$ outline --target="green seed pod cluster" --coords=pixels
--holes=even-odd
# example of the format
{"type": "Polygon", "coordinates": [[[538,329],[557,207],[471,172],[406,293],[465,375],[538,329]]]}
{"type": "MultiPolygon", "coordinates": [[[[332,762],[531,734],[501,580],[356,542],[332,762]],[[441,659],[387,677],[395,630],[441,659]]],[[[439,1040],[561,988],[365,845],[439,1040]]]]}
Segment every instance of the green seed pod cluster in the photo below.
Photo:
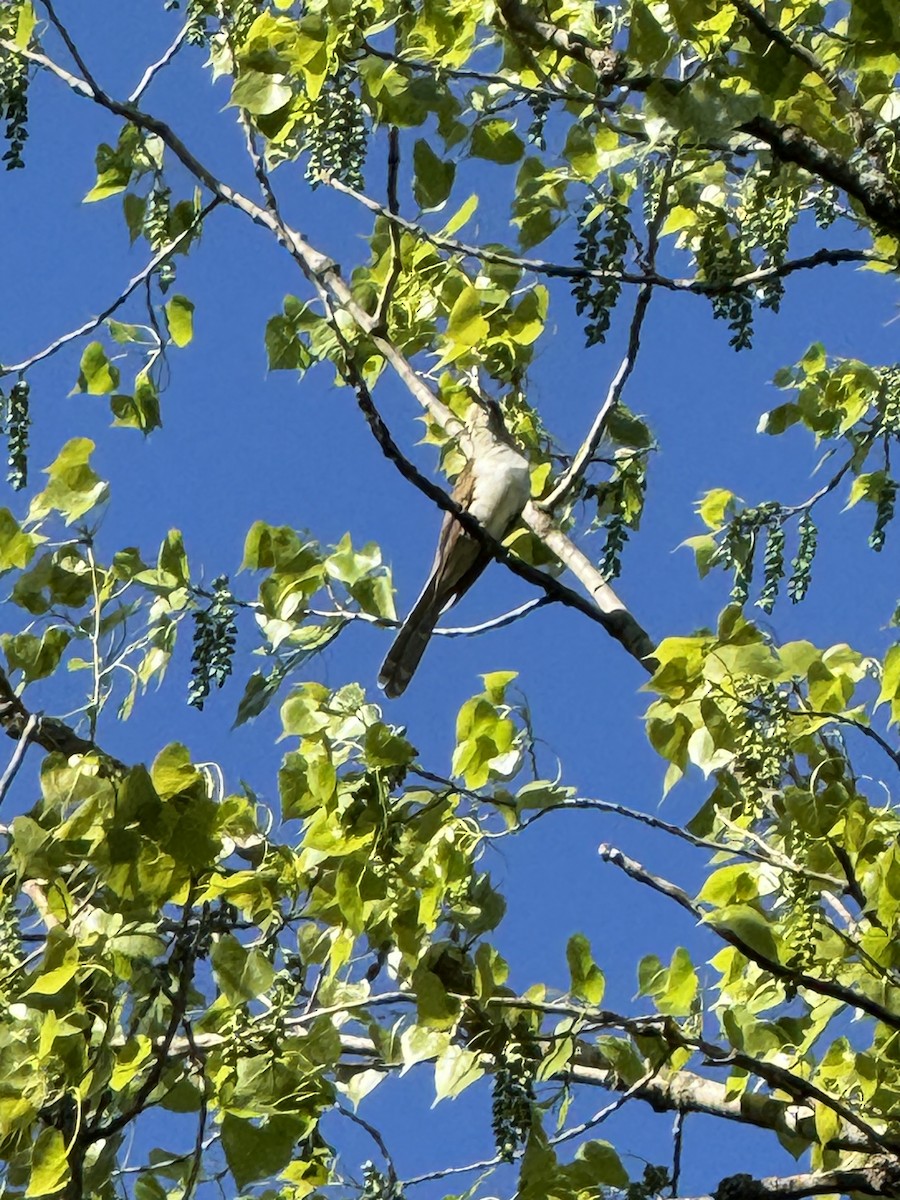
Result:
{"type": "Polygon", "coordinates": [[[12,387],[4,403],[5,430],[8,449],[8,470],[7,479],[15,491],[23,490],[27,483],[27,459],[30,418],[29,400],[30,388],[25,379],[20,379],[12,387]]]}
{"type": "Polygon", "coordinates": [[[329,176],[354,189],[362,190],[364,186],[363,170],[368,146],[368,127],[366,113],[357,91],[352,87],[356,76],[349,68],[342,67],[333,78],[326,83],[315,103],[306,131],[306,146],[309,156],[305,175],[313,187],[317,187],[323,177],[329,176]]]}
{"type": "MultiPolygon", "coordinates": [[[[791,179],[787,170],[773,169],[751,176],[743,190],[743,206],[741,226],[744,250],[748,253],[754,250],[764,250],[763,267],[768,269],[781,267],[787,258],[790,231],[797,219],[800,211],[801,190],[791,179]]],[[[756,294],[762,307],[778,311],[784,291],[783,278],[774,277],[761,284],[756,294]]]]}
{"type": "Polygon", "coordinates": [[[599,566],[600,572],[610,582],[619,576],[621,569],[621,556],[629,537],[627,524],[622,514],[614,514],[606,524],[606,538],[599,566]]]}
{"type": "Polygon", "coordinates": [[[784,574],[784,563],[785,535],[784,526],[778,516],[767,525],[767,537],[763,561],[764,573],[763,585],[757,604],[766,613],[772,612],[784,574]]]}
{"type": "Polygon", "coordinates": [[[517,1151],[526,1141],[532,1125],[535,1097],[532,1075],[533,1067],[518,1043],[509,1043],[499,1057],[499,1065],[493,1077],[492,1116],[492,1127],[498,1156],[505,1162],[512,1162],[517,1151]]]}
{"type": "Polygon", "coordinates": [[[213,596],[209,606],[194,613],[194,647],[192,657],[193,668],[188,695],[188,703],[201,710],[213,685],[220,689],[232,671],[232,663],[237,635],[234,598],[229,589],[227,576],[219,576],[212,583],[213,596]]]}
{"type": "Polygon", "coordinates": [[[729,524],[718,553],[718,560],[734,570],[734,582],[731,594],[731,602],[743,606],[748,600],[756,566],[756,554],[765,536],[765,546],[763,556],[763,581],[757,605],[768,613],[773,609],[785,571],[784,558],[786,537],[784,529],[784,511],[777,502],[769,502],[744,510],[736,515],[729,524]]]}
{"type": "MultiPolygon", "coordinates": [[[[27,139],[28,95],[28,77],[27,60],[19,55],[0,49],[0,122],[5,123],[4,134],[8,147],[0,159],[5,163],[7,170],[24,168],[23,148],[27,139]]],[[[0,37],[11,38],[15,35],[20,4],[15,2],[4,6],[5,10],[0,16],[0,37]]]]}
{"type": "Polygon", "coordinates": [[[550,97],[542,93],[530,93],[527,98],[526,102],[532,114],[532,118],[527,130],[526,135],[528,142],[542,151],[546,149],[544,134],[546,121],[551,105],[550,97]]]}
{"type": "Polygon", "coordinates": [[[774,685],[761,684],[758,680],[749,680],[735,689],[741,707],[735,714],[735,754],[741,777],[741,790],[747,813],[757,819],[763,817],[766,794],[778,789],[783,775],[784,763],[790,759],[791,745],[789,736],[790,712],[787,697],[774,685]]]}
{"type": "Polygon", "coordinates": [[[788,583],[788,595],[793,603],[798,603],[806,596],[811,580],[811,569],[817,546],[818,530],[808,509],[803,515],[799,524],[799,543],[797,553],[791,563],[792,573],[788,583]]]}
{"type": "Polygon", "coordinates": [[[891,479],[887,479],[881,489],[876,504],[876,517],[874,526],[868,540],[869,545],[875,552],[880,552],[884,545],[887,526],[894,517],[898,486],[897,482],[891,479]]]}
{"type": "Polygon", "coordinates": [[[232,0],[228,6],[227,22],[230,39],[239,44],[243,41],[251,25],[261,10],[260,0],[232,0]]]}
{"type": "Polygon", "coordinates": [[[838,194],[837,189],[829,185],[823,185],[815,194],[812,201],[813,212],[817,223],[821,228],[826,229],[838,218],[838,194]]]}
{"type": "MultiPolygon", "coordinates": [[[[742,249],[740,238],[730,233],[723,218],[705,223],[695,252],[698,266],[704,280],[711,283],[727,285],[749,269],[750,265],[742,249]]],[[[723,290],[709,293],[714,317],[726,321],[732,333],[730,343],[737,351],[751,348],[753,333],[753,308],[751,296],[747,289],[725,286],[723,290]]]]}
{"type": "Polygon", "coordinates": [[[363,1166],[363,1183],[362,1200],[403,1200],[404,1194],[402,1186],[397,1180],[393,1180],[377,1169],[373,1163],[367,1161],[363,1166]]]}
{"type": "Polygon", "coordinates": [[[879,372],[881,387],[878,402],[881,432],[890,437],[900,439],[900,366],[882,368],[879,372]]]}
{"type": "MultiPolygon", "coordinates": [[[[171,210],[171,190],[157,180],[148,194],[143,223],[143,232],[152,250],[159,250],[170,240],[169,225],[171,210]]],[[[156,275],[161,291],[165,293],[175,280],[176,269],[171,257],[159,266],[156,275]]]]}
{"type": "Polygon", "coordinates": [[[0,892],[0,969],[5,974],[11,974],[21,969],[22,952],[21,933],[21,915],[17,908],[15,891],[7,885],[0,892]]]}
{"type": "Polygon", "coordinates": [[[785,932],[785,943],[788,953],[786,961],[790,969],[804,973],[815,962],[818,906],[817,898],[807,879],[797,874],[784,872],[782,883],[782,894],[788,921],[785,932]]]}
{"type": "Polygon", "coordinates": [[[579,232],[574,255],[576,262],[587,271],[610,272],[607,276],[586,276],[576,281],[571,289],[578,316],[587,314],[585,325],[586,346],[603,343],[610,324],[611,315],[621,292],[621,281],[616,277],[623,269],[630,232],[630,215],[628,207],[618,196],[612,195],[597,204],[589,197],[584,201],[579,219],[579,232]]]}

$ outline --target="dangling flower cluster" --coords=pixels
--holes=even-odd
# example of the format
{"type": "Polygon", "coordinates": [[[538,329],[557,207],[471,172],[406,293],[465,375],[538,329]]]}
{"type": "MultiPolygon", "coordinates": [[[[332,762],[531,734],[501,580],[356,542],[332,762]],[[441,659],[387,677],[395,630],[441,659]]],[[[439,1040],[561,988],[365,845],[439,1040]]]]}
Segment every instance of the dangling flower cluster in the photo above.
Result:
{"type": "Polygon", "coordinates": [[[788,583],[788,595],[793,603],[798,603],[806,596],[811,580],[811,569],[817,546],[818,530],[808,509],[801,518],[799,525],[799,544],[797,553],[791,563],[792,573],[788,583]]]}
{"type": "Polygon", "coordinates": [[[887,478],[882,485],[876,503],[876,517],[874,526],[868,540],[869,546],[877,552],[881,551],[884,545],[887,525],[891,522],[894,516],[898,486],[895,480],[887,478]]]}
{"type": "Polygon", "coordinates": [[[627,204],[614,194],[595,205],[589,196],[584,202],[579,219],[579,233],[575,250],[575,259],[585,271],[601,273],[584,276],[575,282],[572,289],[578,315],[587,314],[585,325],[586,346],[604,342],[610,323],[611,315],[621,291],[620,275],[623,269],[630,233],[629,209],[627,204]]]}
{"type": "Polygon", "coordinates": [[[7,479],[15,491],[23,490],[27,483],[27,456],[30,419],[29,402],[30,387],[25,379],[20,379],[11,388],[8,398],[4,398],[4,420],[8,449],[8,469],[7,479]]]}
{"type": "Polygon", "coordinates": [[[503,1162],[511,1162],[520,1146],[526,1141],[532,1125],[535,1096],[533,1084],[533,1069],[521,1046],[511,1042],[503,1051],[500,1063],[493,1077],[492,1116],[492,1126],[497,1154],[503,1162]]]}
{"type": "Polygon", "coordinates": [[[704,226],[695,252],[698,266],[706,282],[723,285],[721,289],[709,293],[714,318],[726,320],[732,333],[730,343],[737,351],[752,347],[753,325],[752,300],[746,288],[728,286],[746,270],[749,264],[742,250],[739,238],[729,232],[724,219],[719,218],[708,221],[704,226]]]}
{"type": "Polygon", "coordinates": [[[402,1186],[399,1181],[393,1180],[377,1169],[373,1163],[367,1161],[363,1166],[363,1183],[362,1200],[403,1200],[404,1193],[402,1186]]]}
{"type": "MultiPolygon", "coordinates": [[[[170,197],[172,192],[160,180],[156,180],[147,197],[143,226],[144,234],[152,250],[160,250],[169,240],[169,223],[171,208],[170,197]]],[[[176,268],[170,256],[155,272],[161,290],[164,294],[175,280],[176,268]]]]}
{"type": "Polygon", "coordinates": [[[365,109],[353,84],[355,76],[349,68],[343,67],[323,87],[313,107],[306,131],[305,141],[309,156],[305,175],[313,187],[317,187],[324,177],[330,176],[349,187],[360,190],[364,187],[363,170],[368,144],[368,128],[365,109]]]}
{"type": "Polygon", "coordinates": [[[526,102],[532,114],[532,118],[527,130],[526,135],[528,142],[536,146],[541,150],[546,150],[544,134],[546,120],[551,106],[550,97],[542,93],[530,93],[527,97],[526,102]]]}
{"type": "Polygon", "coordinates": [[[220,688],[232,671],[232,662],[237,635],[234,598],[228,587],[228,577],[223,575],[216,578],[212,585],[213,596],[208,608],[194,612],[194,648],[192,656],[193,667],[187,702],[200,710],[213,685],[220,688]]]}
{"type": "MultiPolygon", "coordinates": [[[[27,129],[28,104],[27,99],[28,77],[26,58],[5,50],[0,50],[0,121],[5,122],[4,137],[8,144],[8,148],[0,160],[6,163],[6,170],[24,168],[23,149],[28,136],[27,129]]],[[[9,40],[15,35],[21,4],[15,2],[6,6],[0,17],[0,37],[9,40]]]]}
{"type": "MultiPolygon", "coordinates": [[[[801,191],[797,185],[792,185],[786,172],[778,170],[751,176],[744,190],[742,220],[742,232],[745,250],[762,249],[765,253],[763,268],[780,268],[787,257],[790,230],[799,215],[801,191]]],[[[784,283],[782,277],[776,276],[762,283],[757,292],[760,305],[777,312],[784,292],[784,283]]]]}

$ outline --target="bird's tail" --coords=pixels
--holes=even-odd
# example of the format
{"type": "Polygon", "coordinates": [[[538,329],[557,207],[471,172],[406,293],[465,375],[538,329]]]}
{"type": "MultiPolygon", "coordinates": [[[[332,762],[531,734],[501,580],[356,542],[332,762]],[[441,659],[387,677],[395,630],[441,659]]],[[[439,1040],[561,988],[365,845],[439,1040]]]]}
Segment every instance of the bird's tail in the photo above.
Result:
{"type": "Polygon", "coordinates": [[[403,693],[417,668],[444,606],[438,591],[437,579],[430,579],[397,634],[379,672],[378,682],[388,698],[395,698],[403,693]]]}

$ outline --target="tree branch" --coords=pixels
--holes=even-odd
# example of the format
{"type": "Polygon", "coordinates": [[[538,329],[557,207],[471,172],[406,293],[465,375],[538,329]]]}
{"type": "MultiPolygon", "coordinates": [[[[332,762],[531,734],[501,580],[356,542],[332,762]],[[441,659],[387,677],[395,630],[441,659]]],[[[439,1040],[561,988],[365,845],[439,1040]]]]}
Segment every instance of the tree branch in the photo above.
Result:
{"type": "MultiPolygon", "coordinates": [[[[186,168],[218,198],[245,213],[255,223],[269,229],[290,254],[327,305],[330,299],[348,313],[399,377],[413,396],[451,436],[465,433],[464,426],[450,409],[441,401],[392,342],[376,332],[374,318],[359,305],[335,263],[284,222],[278,212],[264,208],[221,181],[199,161],[165,122],[108,96],[95,85],[79,80],[37,52],[19,50],[13,45],[12,50],[60,75],[77,93],[159,137],[186,168]]],[[[600,615],[595,617],[651,674],[655,667],[652,657],[654,643],[627,610],[600,572],[549,518],[529,502],[522,516],[526,523],[577,577],[599,607],[600,615]]],[[[535,572],[530,581],[544,588],[547,575],[530,567],[535,572]]],[[[452,501],[438,488],[433,490],[444,497],[443,509],[452,501]]],[[[580,607],[573,592],[569,592],[571,606],[580,607]]],[[[559,585],[558,599],[567,591],[559,585]]],[[[429,487],[435,487],[421,476],[421,481],[429,487]]],[[[519,574],[525,570],[525,564],[519,563],[519,574]]]]}
{"type": "Polygon", "coordinates": [[[587,39],[539,17],[536,8],[519,0],[499,0],[497,7],[503,21],[510,31],[524,34],[533,40],[554,48],[570,58],[585,63],[594,71],[601,86],[607,88],[622,82],[625,76],[626,64],[620,55],[612,49],[595,46],[587,39]]]}
{"type": "MultiPolygon", "coordinates": [[[[350,357],[342,371],[355,392],[358,404],[384,454],[397,468],[400,474],[431,500],[443,511],[451,513],[464,529],[488,549],[493,557],[527,582],[542,589],[548,597],[576,610],[603,626],[609,634],[631,650],[621,636],[622,624],[613,614],[607,613],[545,572],[528,564],[508,550],[488,533],[476,518],[459,506],[446,491],[423,476],[401,452],[373,402],[369,389],[350,357]]],[[[648,665],[642,661],[642,665],[649,670],[648,665]]]]}
{"type": "Polygon", "coordinates": [[[690,293],[703,296],[719,295],[752,287],[805,270],[848,263],[874,263],[894,267],[894,262],[865,249],[823,247],[816,251],[777,265],[756,268],[732,279],[704,280],[663,275],[654,270],[624,271],[585,267],[523,256],[491,246],[480,246],[430,231],[417,222],[394,213],[374,199],[327,174],[322,180],[331,188],[354,199],[365,208],[417,237],[442,250],[481,262],[494,263],[547,277],[576,281],[585,279],[614,280],[623,284],[641,287],[649,284],[664,290],[690,293]]]}
{"type": "Polygon", "coordinates": [[[91,755],[98,756],[115,772],[128,770],[125,764],[103,750],[93,742],[78,735],[70,726],[55,718],[43,716],[36,719],[15,693],[5,673],[0,669],[0,728],[11,738],[20,741],[30,727],[30,740],[50,753],[59,752],[69,757],[91,755]]]}
{"type": "Polygon", "coordinates": [[[639,291],[631,324],[626,352],[610,384],[604,401],[597,413],[587,436],[566,470],[550,492],[536,507],[551,512],[564,502],[582,478],[602,439],[608,419],[619,403],[626,384],[633,371],[640,346],[640,338],[644,320],[652,296],[653,284],[644,284],[639,291]]]}
{"type": "Polygon", "coordinates": [[[162,56],[156,61],[146,68],[138,84],[129,97],[129,103],[137,104],[157,74],[169,64],[184,44],[191,27],[191,21],[187,20],[182,26],[178,33],[162,56]]]}
{"type": "Polygon", "coordinates": [[[817,978],[785,966],[750,945],[737,933],[723,925],[712,925],[709,920],[710,914],[693,902],[684,890],[662,877],[654,875],[613,846],[604,843],[597,849],[602,860],[613,864],[636,881],[649,887],[670,899],[706,925],[720,938],[737,949],[747,958],[777,978],[799,988],[804,988],[818,994],[831,997],[880,1021],[894,1029],[900,1029],[900,1016],[868,996],[830,980],[817,978]]]}
{"type": "Polygon", "coordinates": [[[900,1190],[900,1167],[895,1160],[887,1158],[867,1166],[779,1177],[775,1176],[758,1179],[744,1173],[722,1179],[713,1195],[687,1198],[683,1200],[721,1200],[738,1197],[742,1200],[799,1200],[803,1197],[833,1194],[861,1194],[877,1196],[896,1196],[900,1190]]]}
{"type": "Polygon", "coordinates": [[[215,196],[196,216],[191,225],[169,243],[154,254],[143,269],[131,279],[119,295],[94,318],[61,336],[40,351],[21,362],[8,365],[0,365],[0,379],[6,375],[26,371],[39,362],[51,357],[66,345],[90,333],[97,328],[122,306],[129,297],[166,261],[175,253],[183,243],[195,235],[205,219],[222,201],[215,196]]]}

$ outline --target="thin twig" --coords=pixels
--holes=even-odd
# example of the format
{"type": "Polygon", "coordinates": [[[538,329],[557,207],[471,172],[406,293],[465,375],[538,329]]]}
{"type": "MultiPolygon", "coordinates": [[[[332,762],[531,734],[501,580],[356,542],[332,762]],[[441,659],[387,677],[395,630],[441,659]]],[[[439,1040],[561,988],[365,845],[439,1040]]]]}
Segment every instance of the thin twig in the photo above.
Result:
{"type": "MultiPolygon", "coordinates": [[[[768,852],[757,852],[746,847],[717,841],[692,834],[681,826],[615,802],[581,797],[562,800],[559,804],[546,805],[511,829],[505,829],[495,834],[485,832],[482,836],[487,839],[506,837],[524,830],[549,814],[567,810],[581,810],[606,812],[629,819],[666,833],[699,848],[756,862],[790,872],[829,886],[840,886],[840,881],[830,876],[811,871],[780,855],[776,856],[768,852]]],[[[479,798],[484,802],[489,802],[489,798],[479,798]]]]}
{"type": "Polygon", "coordinates": [[[849,263],[874,263],[896,268],[894,261],[875,255],[869,250],[850,248],[824,248],[778,265],[755,268],[730,280],[711,281],[666,276],[655,271],[627,271],[585,267],[516,255],[511,251],[476,245],[430,231],[417,222],[391,213],[387,207],[330,175],[325,175],[322,180],[335,190],[352,198],[372,212],[440,249],[482,262],[493,263],[548,277],[578,281],[589,279],[612,281],[641,287],[650,284],[661,289],[707,296],[748,289],[802,271],[814,269],[820,266],[836,266],[849,263]]]}
{"type": "Polygon", "coordinates": [[[423,475],[401,452],[374,403],[365,381],[349,356],[344,371],[345,376],[355,391],[358,404],[385,456],[395,465],[402,476],[437,505],[442,511],[451,513],[464,529],[490,552],[492,556],[521,578],[544,591],[549,598],[574,609],[605,628],[607,632],[621,641],[619,628],[607,613],[545,572],[520,559],[489,534],[477,519],[455,502],[450,494],[423,475]]]}
{"type": "MultiPolygon", "coordinates": [[[[402,272],[401,238],[399,227],[395,221],[390,221],[389,230],[391,242],[391,262],[388,275],[378,302],[374,318],[374,328],[383,333],[387,333],[387,319],[396,286],[402,272]]],[[[398,178],[400,163],[399,129],[395,126],[390,127],[388,140],[389,150],[387,183],[388,209],[392,216],[399,216],[398,178]]]]}
{"type": "Polygon", "coordinates": [[[69,53],[82,75],[84,80],[94,92],[100,92],[100,88],[88,68],[78,49],[66,28],[56,13],[52,0],[42,0],[50,20],[62,39],[69,53]]]}
{"type": "Polygon", "coordinates": [[[0,780],[0,804],[1,806],[13,781],[24,760],[30,742],[40,723],[40,715],[32,711],[28,716],[8,765],[0,780]]]}
{"type": "Polygon", "coordinates": [[[826,718],[839,724],[847,725],[876,743],[888,756],[896,766],[900,769],[900,750],[895,750],[885,738],[870,726],[846,714],[813,710],[808,708],[801,711],[789,710],[789,716],[803,717],[826,718]]]}
{"type": "Polygon", "coordinates": [[[818,978],[786,966],[764,954],[744,940],[739,934],[722,924],[712,925],[709,919],[711,914],[693,902],[685,891],[665,878],[655,875],[611,845],[604,843],[597,849],[601,859],[617,867],[634,880],[649,887],[670,899],[706,925],[721,939],[734,947],[747,958],[777,978],[790,984],[837,1000],[874,1018],[895,1029],[900,1029],[900,1015],[862,993],[831,980],[818,978]]]}
{"type": "Polygon", "coordinates": [[[196,216],[192,224],[165,246],[156,252],[143,269],[131,279],[121,293],[94,318],[61,336],[40,351],[26,359],[11,365],[0,365],[0,378],[9,374],[22,372],[55,354],[66,345],[92,332],[121,307],[134,291],[151,278],[155,271],[170,257],[175,253],[184,242],[194,236],[205,219],[222,201],[220,197],[214,197],[196,216]]]}
{"type": "Polygon", "coordinates": [[[524,96],[558,99],[590,104],[599,109],[617,109],[621,102],[605,102],[589,92],[580,89],[568,90],[551,85],[540,87],[529,86],[502,74],[466,68],[449,67],[444,63],[432,63],[406,58],[398,54],[378,48],[365,39],[361,44],[370,56],[394,63],[416,73],[443,76],[450,79],[467,80],[505,87],[524,96]]]}
{"type": "Polygon", "coordinates": [[[377,1146],[387,1167],[389,1183],[393,1184],[397,1182],[398,1177],[394,1161],[381,1133],[376,1127],[352,1110],[339,1103],[335,1103],[335,1108],[340,1114],[366,1131],[377,1146]]]}
{"type": "Polygon", "coordinates": [[[610,416],[619,405],[624,388],[634,368],[640,345],[640,340],[643,324],[653,291],[653,284],[644,284],[639,291],[631,324],[626,352],[610,384],[604,401],[596,415],[590,431],[569,466],[548,496],[536,503],[541,509],[551,512],[561,504],[578,484],[591,461],[601,441],[610,416]]]}
{"type": "MultiPolygon", "coordinates": [[[[551,512],[562,503],[581,481],[602,439],[609,418],[619,405],[625,386],[634,369],[640,348],[642,330],[649,305],[653,295],[654,285],[649,282],[641,285],[630,325],[626,351],[588,434],[569,466],[547,497],[538,503],[538,507],[551,512]]],[[[668,193],[671,182],[674,159],[670,156],[666,161],[657,204],[648,228],[648,242],[643,264],[648,273],[654,273],[661,230],[668,211],[668,193]]]]}
{"type": "Polygon", "coordinates": [[[684,1112],[678,1112],[675,1117],[673,1128],[673,1146],[672,1167],[670,1183],[670,1194],[673,1198],[677,1196],[681,1170],[685,1116],[684,1112]]]}
{"type": "Polygon", "coordinates": [[[205,1146],[205,1136],[208,1119],[209,1097],[209,1085],[205,1070],[205,1055],[196,1045],[191,1022],[186,1019],[182,1025],[186,1039],[189,1045],[193,1064],[197,1070],[200,1078],[199,1090],[200,1094],[197,1130],[189,1175],[184,1188],[183,1200],[190,1200],[195,1192],[199,1178],[205,1146]]]}
{"type": "Polygon", "coordinates": [[[564,1130],[548,1140],[550,1145],[557,1145],[580,1135],[600,1125],[642,1091],[657,1076],[667,1060],[668,1055],[662,1058],[653,1068],[632,1084],[614,1100],[582,1123],[564,1130]]]}
{"type": "Polygon", "coordinates": [[[155,62],[147,67],[137,86],[127,100],[132,104],[137,104],[157,73],[166,67],[176,55],[184,43],[191,26],[190,19],[183,25],[173,41],[161,57],[155,62]]]}
{"type": "Polygon", "coordinates": [[[276,219],[280,220],[277,199],[266,168],[263,155],[258,148],[251,117],[245,110],[241,108],[239,118],[245,132],[247,150],[267,209],[276,219]]]}

